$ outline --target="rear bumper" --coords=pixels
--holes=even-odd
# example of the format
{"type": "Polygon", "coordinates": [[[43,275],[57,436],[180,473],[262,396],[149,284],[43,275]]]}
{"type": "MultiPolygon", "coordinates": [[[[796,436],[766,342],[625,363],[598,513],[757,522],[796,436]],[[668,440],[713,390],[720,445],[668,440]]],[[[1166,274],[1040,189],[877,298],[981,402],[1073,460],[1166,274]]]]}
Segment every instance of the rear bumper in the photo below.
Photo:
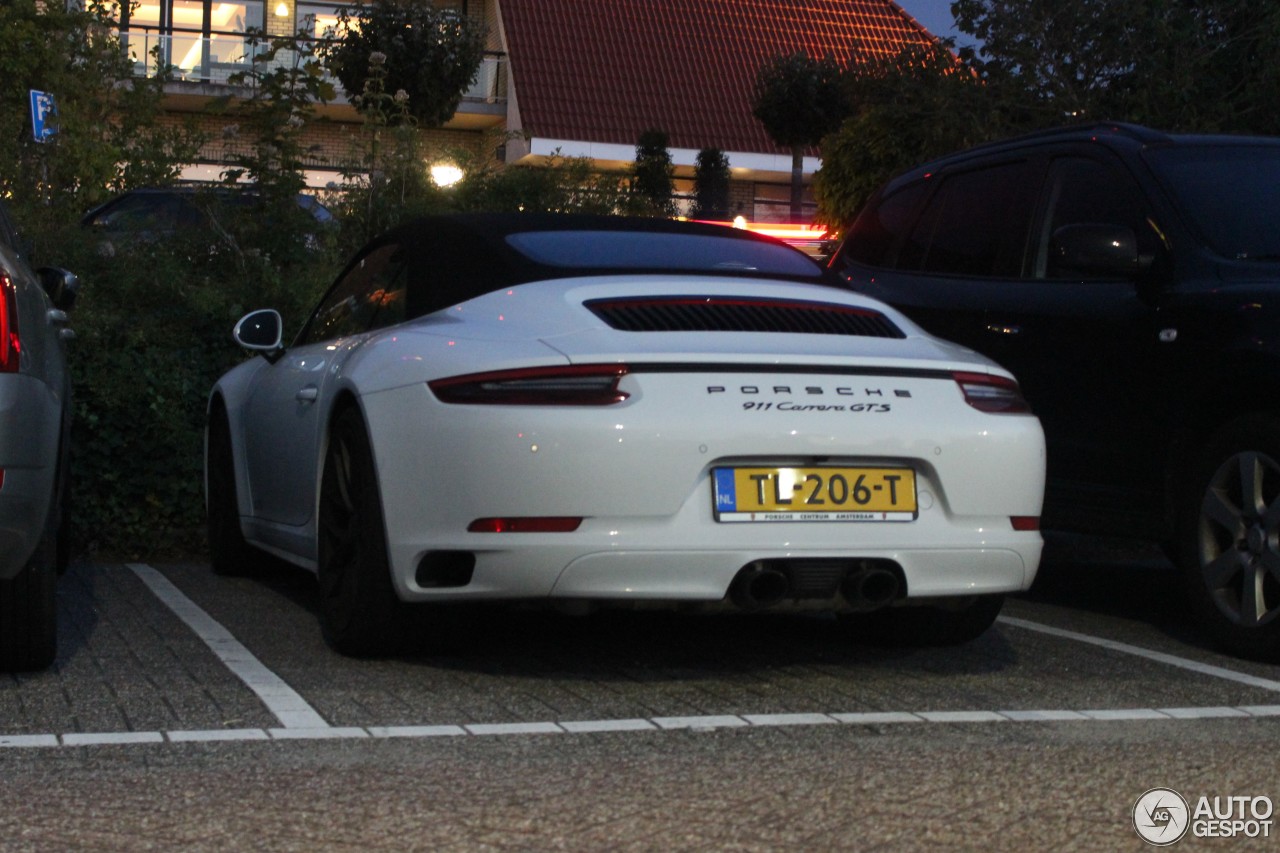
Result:
{"type": "MultiPolygon", "coordinates": [[[[455,405],[446,414],[423,387],[363,398],[377,459],[394,583],[401,598],[411,601],[550,599],[710,602],[724,600],[738,572],[758,561],[873,561],[896,567],[909,599],[1025,591],[1034,579],[1043,545],[1039,532],[1014,530],[1011,516],[1039,516],[1043,497],[1044,445],[1039,423],[1032,417],[987,415],[953,407],[948,418],[925,420],[918,411],[903,417],[788,417],[758,428],[763,419],[735,417],[739,403],[711,412],[719,397],[687,392],[694,405],[571,412],[455,405]],[[725,523],[715,521],[711,476],[715,467],[754,464],[883,464],[909,466],[916,472],[919,508],[912,521],[808,521],[725,523]],[[562,533],[477,533],[466,528],[477,517],[568,516],[583,518],[578,530],[562,533]],[[424,583],[422,566],[438,558],[467,564],[465,583],[424,583]]],[[[922,383],[911,390],[916,400],[956,390],[944,383],[940,391],[922,383]]]]}
{"type": "MultiPolygon", "coordinates": [[[[1038,534],[1019,533],[1007,542],[986,547],[903,550],[867,548],[790,549],[772,548],[708,550],[679,549],[579,552],[564,547],[525,545],[509,551],[469,551],[475,560],[474,571],[465,587],[425,588],[418,583],[412,559],[397,567],[396,582],[402,598],[413,601],[528,599],[575,599],[646,602],[718,602],[728,597],[735,578],[747,567],[763,561],[781,564],[809,561],[855,564],[865,561],[900,570],[906,599],[1018,592],[1028,589],[1034,579],[1042,547],[1038,534]]],[[[833,588],[827,602],[832,609],[847,609],[849,602],[843,601],[833,588]]]]}

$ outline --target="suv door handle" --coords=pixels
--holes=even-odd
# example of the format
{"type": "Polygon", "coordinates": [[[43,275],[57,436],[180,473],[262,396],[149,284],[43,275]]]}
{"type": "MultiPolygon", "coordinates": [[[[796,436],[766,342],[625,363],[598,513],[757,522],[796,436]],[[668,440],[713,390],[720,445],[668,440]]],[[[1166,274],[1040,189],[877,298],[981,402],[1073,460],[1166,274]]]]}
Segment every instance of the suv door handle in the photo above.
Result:
{"type": "Polygon", "coordinates": [[[299,390],[295,396],[298,401],[308,403],[315,402],[318,398],[318,388],[313,385],[308,385],[299,390]]]}

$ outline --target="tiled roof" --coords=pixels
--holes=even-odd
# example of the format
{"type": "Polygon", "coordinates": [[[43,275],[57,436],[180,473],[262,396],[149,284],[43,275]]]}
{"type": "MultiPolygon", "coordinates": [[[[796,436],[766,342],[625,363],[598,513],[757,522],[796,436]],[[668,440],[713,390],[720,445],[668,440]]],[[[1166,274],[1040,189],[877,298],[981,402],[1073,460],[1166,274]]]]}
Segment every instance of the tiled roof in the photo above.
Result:
{"type": "Polygon", "coordinates": [[[901,47],[932,38],[923,27],[891,0],[498,0],[522,128],[533,137],[634,146],[641,132],[654,128],[668,132],[672,148],[717,147],[727,151],[773,153],[779,151],[752,112],[752,91],[757,70],[776,55],[803,51],[816,58],[829,54],[843,63],[851,57],[896,54],[901,47]]]}

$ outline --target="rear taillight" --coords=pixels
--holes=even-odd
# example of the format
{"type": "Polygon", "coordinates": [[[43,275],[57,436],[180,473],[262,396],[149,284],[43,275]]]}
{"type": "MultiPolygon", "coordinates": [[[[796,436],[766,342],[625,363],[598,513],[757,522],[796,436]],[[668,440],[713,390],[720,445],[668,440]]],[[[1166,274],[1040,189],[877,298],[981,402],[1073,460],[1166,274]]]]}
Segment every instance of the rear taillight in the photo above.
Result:
{"type": "Polygon", "coordinates": [[[1032,411],[1021,393],[1018,385],[1014,380],[1000,376],[980,373],[956,372],[952,376],[961,389],[967,404],[983,412],[1003,414],[1028,414],[1032,411]]]}
{"type": "Polygon", "coordinates": [[[16,290],[11,279],[6,273],[0,272],[0,372],[17,372],[21,347],[19,338],[16,297],[16,290]]]}
{"type": "Polygon", "coordinates": [[[617,387],[629,370],[625,365],[579,365],[521,369],[464,375],[428,382],[429,388],[441,402],[459,404],[579,406],[606,406],[624,401],[630,395],[617,387]]]}

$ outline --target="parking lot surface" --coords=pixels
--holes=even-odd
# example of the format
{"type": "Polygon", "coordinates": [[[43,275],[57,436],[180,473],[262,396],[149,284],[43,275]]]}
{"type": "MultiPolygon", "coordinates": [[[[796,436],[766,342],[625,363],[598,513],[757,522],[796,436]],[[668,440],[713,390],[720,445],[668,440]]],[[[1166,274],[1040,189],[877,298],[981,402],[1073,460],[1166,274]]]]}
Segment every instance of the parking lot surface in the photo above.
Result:
{"type": "MultiPolygon", "coordinates": [[[[248,842],[265,849],[372,847],[403,849],[913,849],[934,847],[1142,849],[1133,809],[1145,791],[1166,786],[1186,799],[1188,825],[1202,797],[1218,805],[1280,799],[1280,775],[1272,758],[1280,724],[1280,667],[1223,657],[1200,643],[1171,587],[1170,568],[1153,553],[1101,543],[1051,540],[1041,578],[1030,595],[1009,601],[997,626],[972,644],[949,649],[889,649],[854,644],[825,616],[603,612],[581,618],[543,611],[475,610],[444,620],[426,612],[422,631],[398,658],[374,661],[339,657],[323,645],[312,609],[313,579],[283,566],[253,580],[216,577],[200,562],[76,564],[60,586],[61,652],[50,672],[0,678],[0,849],[220,848],[248,842]]],[[[1246,814],[1247,820],[1200,820],[1179,843],[1192,848],[1276,844],[1269,821],[1246,814]]]]}

